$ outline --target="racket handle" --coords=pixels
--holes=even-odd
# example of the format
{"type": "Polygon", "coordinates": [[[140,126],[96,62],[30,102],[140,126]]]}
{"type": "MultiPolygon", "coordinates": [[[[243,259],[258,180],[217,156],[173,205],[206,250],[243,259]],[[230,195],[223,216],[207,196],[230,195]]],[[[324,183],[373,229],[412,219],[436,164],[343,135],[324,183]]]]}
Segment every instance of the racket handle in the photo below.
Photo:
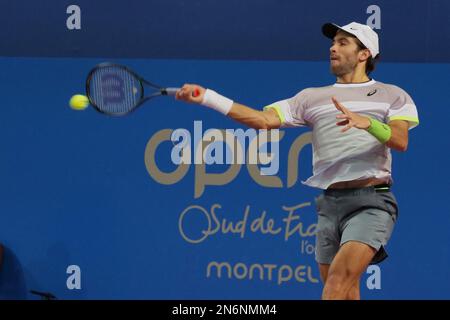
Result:
{"type": "MultiPolygon", "coordinates": [[[[181,89],[182,88],[166,88],[162,90],[162,94],[165,95],[172,95],[172,96],[176,95],[177,91],[181,89]]],[[[192,94],[193,97],[196,97],[200,95],[200,90],[196,88],[192,94]]]]}
{"type": "Polygon", "coordinates": [[[166,88],[161,92],[163,92],[163,96],[165,92],[165,95],[169,95],[173,96],[177,94],[175,93],[182,88],[166,88]]]}

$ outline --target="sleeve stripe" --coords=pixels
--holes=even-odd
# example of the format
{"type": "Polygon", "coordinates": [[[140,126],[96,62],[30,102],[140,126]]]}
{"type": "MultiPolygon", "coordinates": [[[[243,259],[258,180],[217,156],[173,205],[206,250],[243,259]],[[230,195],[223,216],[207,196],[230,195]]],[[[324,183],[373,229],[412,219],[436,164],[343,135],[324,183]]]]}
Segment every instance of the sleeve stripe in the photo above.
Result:
{"type": "Polygon", "coordinates": [[[267,106],[262,109],[265,111],[269,109],[274,109],[276,112],[281,121],[282,124],[286,122],[283,112],[281,110],[280,106],[273,104],[268,106],[267,106]]]}
{"type": "Polygon", "coordinates": [[[417,117],[403,116],[393,116],[389,118],[389,121],[398,120],[404,120],[409,122],[409,129],[411,129],[415,127],[419,124],[419,120],[417,117]]]}
{"type": "Polygon", "coordinates": [[[419,123],[419,119],[415,117],[403,116],[394,116],[389,118],[390,121],[395,120],[405,120],[419,124],[417,123],[419,123]]]}

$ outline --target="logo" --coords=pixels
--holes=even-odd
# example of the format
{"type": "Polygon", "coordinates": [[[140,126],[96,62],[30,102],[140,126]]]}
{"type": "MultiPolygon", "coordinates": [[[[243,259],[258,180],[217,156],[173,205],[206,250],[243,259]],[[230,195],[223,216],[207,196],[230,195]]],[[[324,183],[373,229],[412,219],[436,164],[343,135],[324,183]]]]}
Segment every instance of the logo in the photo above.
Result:
{"type": "Polygon", "coordinates": [[[67,278],[66,285],[69,290],[71,290],[75,289],[80,290],[81,288],[81,268],[77,265],[69,265],[66,270],[66,273],[70,276],[67,278]]]}
{"type": "MultiPolygon", "coordinates": [[[[217,130],[195,133],[195,122],[193,139],[189,131],[168,129],[163,129],[155,133],[149,140],[145,149],[144,160],[147,171],[152,179],[161,184],[168,185],[176,184],[185,177],[191,167],[194,169],[194,199],[200,198],[208,185],[221,186],[226,185],[233,181],[241,171],[241,167],[245,167],[253,180],[258,184],[264,187],[277,188],[290,188],[296,184],[299,178],[298,164],[301,157],[301,150],[312,142],[312,132],[306,132],[299,135],[290,146],[286,165],[287,173],[286,183],[278,176],[280,165],[279,143],[284,135],[284,131],[277,132],[275,136],[271,136],[274,132],[266,132],[262,129],[258,132],[237,130],[232,133],[228,130],[221,131],[219,135],[217,130]],[[171,146],[170,158],[177,167],[171,171],[165,171],[157,165],[159,147],[163,148],[166,141],[171,146]],[[206,166],[210,164],[222,164],[227,164],[224,172],[218,173],[208,172],[206,166]],[[240,139],[240,135],[245,138],[246,132],[249,142],[244,145],[245,139],[240,139]],[[256,161],[251,160],[253,155],[256,161]]],[[[201,125],[196,128],[201,131],[201,125]]]]}
{"type": "Polygon", "coordinates": [[[377,89],[375,89],[371,91],[367,94],[367,96],[371,96],[375,94],[377,91],[377,89]]]}

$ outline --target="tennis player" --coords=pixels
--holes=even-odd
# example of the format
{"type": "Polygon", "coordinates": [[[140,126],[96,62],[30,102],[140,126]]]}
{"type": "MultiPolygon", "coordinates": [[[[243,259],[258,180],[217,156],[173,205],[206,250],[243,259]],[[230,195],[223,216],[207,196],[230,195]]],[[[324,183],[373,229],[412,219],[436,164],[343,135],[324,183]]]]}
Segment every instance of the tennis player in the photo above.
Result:
{"type": "Polygon", "coordinates": [[[379,57],[379,44],[378,35],[369,26],[353,22],[344,26],[328,23],[322,26],[322,33],[332,40],[330,51],[330,68],[337,81],[332,85],[302,90],[293,97],[273,103],[258,111],[238,103],[212,90],[193,84],[186,84],[177,93],[176,98],[185,102],[196,103],[212,108],[243,124],[256,129],[267,129],[308,126],[312,129],[313,161],[313,175],[303,183],[324,190],[316,199],[318,218],[316,242],[316,259],[324,285],[322,299],[361,299],[359,282],[362,274],[370,264],[378,263],[387,257],[385,247],[390,237],[398,215],[397,202],[391,190],[393,180],[391,176],[391,149],[403,152],[408,148],[408,130],[418,125],[419,121],[416,107],[410,96],[399,87],[377,81],[369,77],[379,57]],[[196,97],[191,96],[194,90],[200,90],[200,95],[196,97]]]}

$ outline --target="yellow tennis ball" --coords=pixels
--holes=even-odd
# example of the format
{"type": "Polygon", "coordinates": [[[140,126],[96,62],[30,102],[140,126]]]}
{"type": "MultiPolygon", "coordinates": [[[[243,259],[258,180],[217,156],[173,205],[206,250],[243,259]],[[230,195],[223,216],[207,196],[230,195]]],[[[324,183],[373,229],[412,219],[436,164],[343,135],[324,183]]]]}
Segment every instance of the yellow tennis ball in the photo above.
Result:
{"type": "Polygon", "coordinates": [[[89,104],[89,100],[86,96],[79,94],[75,94],[77,95],[72,96],[69,102],[69,104],[72,109],[79,110],[84,110],[89,104]]]}

